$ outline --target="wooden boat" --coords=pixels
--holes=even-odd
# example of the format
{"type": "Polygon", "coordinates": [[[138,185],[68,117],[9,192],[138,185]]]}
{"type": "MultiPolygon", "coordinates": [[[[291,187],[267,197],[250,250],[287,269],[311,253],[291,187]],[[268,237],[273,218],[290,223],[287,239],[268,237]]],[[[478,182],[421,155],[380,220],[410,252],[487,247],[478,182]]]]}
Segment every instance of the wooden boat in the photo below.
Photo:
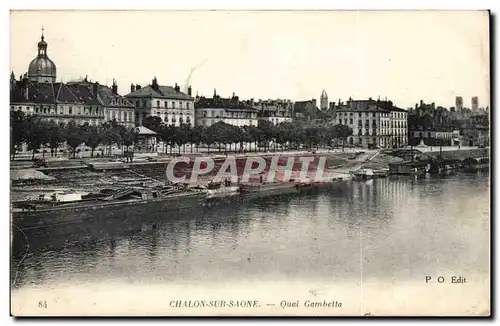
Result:
{"type": "Polygon", "coordinates": [[[240,191],[243,193],[267,192],[279,192],[285,190],[296,191],[296,187],[297,183],[293,181],[289,182],[285,182],[265,183],[252,183],[244,184],[240,185],[240,191]]]}
{"type": "Polygon", "coordinates": [[[374,171],[371,169],[358,169],[360,170],[350,171],[351,177],[352,175],[353,180],[362,181],[372,179],[375,177],[374,171]]]}
{"type": "Polygon", "coordinates": [[[146,208],[153,206],[164,211],[182,209],[201,204],[207,194],[200,192],[190,191],[174,187],[138,188],[129,187],[115,190],[108,189],[102,192],[84,195],[67,192],[63,194],[53,194],[50,199],[42,197],[36,200],[13,202],[11,212],[12,222],[22,229],[43,227],[91,220],[99,216],[106,216],[110,214],[127,216],[131,215],[138,218],[143,214],[146,208]]]}

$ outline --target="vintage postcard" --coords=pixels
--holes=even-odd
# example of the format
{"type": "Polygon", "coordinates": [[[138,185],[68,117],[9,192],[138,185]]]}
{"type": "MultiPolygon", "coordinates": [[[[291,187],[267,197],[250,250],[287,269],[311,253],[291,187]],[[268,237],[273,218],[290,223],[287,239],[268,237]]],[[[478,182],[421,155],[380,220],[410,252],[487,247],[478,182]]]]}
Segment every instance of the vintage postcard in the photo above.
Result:
{"type": "Polygon", "coordinates": [[[22,316],[491,316],[490,269],[490,12],[482,11],[71,11],[18,10],[10,12],[10,259],[11,315],[22,316]]]}

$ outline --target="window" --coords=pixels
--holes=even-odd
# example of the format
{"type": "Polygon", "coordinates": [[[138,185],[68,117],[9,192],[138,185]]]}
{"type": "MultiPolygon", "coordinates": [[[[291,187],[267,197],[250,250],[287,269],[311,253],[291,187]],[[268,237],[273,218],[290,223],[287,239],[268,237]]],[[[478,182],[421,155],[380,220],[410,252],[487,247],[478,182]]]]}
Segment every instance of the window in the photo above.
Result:
{"type": "Polygon", "coordinates": [[[116,112],[114,111],[111,112],[112,120],[115,119],[116,119],[116,112]]]}
{"type": "Polygon", "coordinates": [[[374,118],[376,115],[376,113],[374,111],[372,115],[374,118]]]}
{"type": "Polygon", "coordinates": [[[340,118],[339,120],[339,124],[342,124],[342,120],[340,118]]]}
{"type": "Polygon", "coordinates": [[[362,129],[359,129],[358,131],[358,135],[362,135],[362,129]]]}
{"type": "Polygon", "coordinates": [[[182,108],[182,101],[179,101],[179,108],[182,108]]]}
{"type": "Polygon", "coordinates": [[[351,118],[350,120],[350,124],[353,124],[353,119],[351,118]]]}
{"type": "Polygon", "coordinates": [[[368,116],[368,112],[365,112],[365,116],[368,116]]]}
{"type": "Polygon", "coordinates": [[[188,101],[186,104],[187,109],[190,109],[190,104],[188,101]]]}
{"type": "Polygon", "coordinates": [[[359,137],[358,142],[360,144],[362,144],[362,139],[363,138],[359,137]]]}
{"type": "Polygon", "coordinates": [[[168,108],[168,101],[165,101],[164,104],[165,108],[168,108]]]}
{"type": "Polygon", "coordinates": [[[168,123],[168,117],[165,117],[164,121],[166,122],[164,123],[168,123]]]}
{"type": "Polygon", "coordinates": [[[176,108],[175,103],[176,102],[172,102],[172,108],[176,109],[174,108],[176,108]]]}
{"type": "Polygon", "coordinates": [[[47,107],[43,107],[43,113],[46,114],[47,112],[47,107]]]}
{"type": "Polygon", "coordinates": [[[361,111],[360,113],[359,111],[358,116],[361,117],[362,115],[361,111]]]}
{"type": "Polygon", "coordinates": [[[348,125],[347,124],[347,119],[348,118],[344,119],[344,124],[348,125]]]}
{"type": "Polygon", "coordinates": [[[11,110],[14,110],[14,106],[11,106],[11,110]]]}
{"type": "Polygon", "coordinates": [[[160,107],[160,102],[158,99],[156,105],[157,103],[157,107],[160,107]]]}
{"type": "Polygon", "coordinates": [[[78,107],[77,110],[77,114],[81,114],[81,107],[78,107]]]}
{"type": "Polygon", "coordinates": [[[68,109],[69,114],[73,114],[73,112],[72,107],[69,107],[69,111],[68,109]]]}

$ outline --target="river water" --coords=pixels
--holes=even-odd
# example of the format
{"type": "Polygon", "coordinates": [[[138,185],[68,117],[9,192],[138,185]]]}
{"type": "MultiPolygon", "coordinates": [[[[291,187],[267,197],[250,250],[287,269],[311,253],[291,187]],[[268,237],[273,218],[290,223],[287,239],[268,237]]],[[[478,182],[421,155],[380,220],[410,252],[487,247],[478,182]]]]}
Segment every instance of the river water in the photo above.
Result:
{"type": "Polygon", "coordinates": [[[455,315],[484,314],[489,311],[490,219],[489,174],[459,174],[442,178],[411,179],[394,177],[363,182],[350,182],[341,189],[306,195],[287,195],[253,199],[245,202],[231,202],[214,207],[153,216],[138,217],[132,221],[107,221],[102,217],[99,222],[74,225],[58,229],[22,233],[14,231],[11,270],[12,296],[12,311],[17,314],[120,314],[168,314],[236,314],[355,315],[365,314],[394,315],[455,315]],[[224,300],[230,297],[239,300],[259,299],[259,308],[240,310],[231,309],[205,310],[172,308],[171,300],[224,300]],[[305,299],[318,300],[337,300],[343,307],[315,310],[303,308],[305,299]],[[451,276],[464,276],[468,283],[452,285],[451,276]],[[287,307],[282,301],[291,302],[299,301],[300,308],[287,307]],[[441,283],[436,280],[440,275],[447,281],[441,283]]]}

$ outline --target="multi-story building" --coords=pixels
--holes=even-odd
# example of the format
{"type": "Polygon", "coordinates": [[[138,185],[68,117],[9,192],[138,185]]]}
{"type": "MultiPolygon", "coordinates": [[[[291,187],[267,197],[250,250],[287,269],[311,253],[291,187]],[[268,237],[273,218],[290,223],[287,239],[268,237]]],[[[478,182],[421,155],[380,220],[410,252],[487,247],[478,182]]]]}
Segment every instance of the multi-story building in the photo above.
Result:
{"type": "Polygon", "coordinates": [[[258,119],[270,121],[274,126],[283,122],[292,122],[292,117],[293,105],[292,101],[288,99],[266,100],[260,100],[256,102],[252,100],[246,102],[258,110],[258,119]]]}
{"type": "Polygon", "coordinates": [[[348,125],[353,131],[353,135],[348,138],[348,143],[353,145],[366,146],[395,147],[401,147],[407,145],[407,113],[405,110],[395,107],[391,101],[369,100],[355,100],[349,99],[346,104],[334,107],[335,113],[334,123],[348,125]]]}
{"type": "Polygon", "coordinates": [[[131,85],[130,93],[124,96],[135,105],[135,121],[136,125],[141,125],[143,120],[149,116],[155,116],[160,117],[165,124],[179,126],[182,124],[189,124],[194,127],[195,122],[194,103],[194,99],[191,95],[191,87],[190,85],[186,94],[180,91],[180,87],[176,83],[174,87],[159,85],[156,77],[154,77],[151,84],[144,87],[137,85],[131,85]]]}
{"type": "Polygon", "coordinates": [[[34,114],[46,120],[52,120],[58,123],[66,123],[73,120],[78,124],[83,124],[87,122],[91,125],[97,125],[104,121],[104,111],[102,106],[94,94],[84,87],[77,87],[60,83],[42,83],[30,81],[25,74],[19,81],[11,80],[10,103],[11,110],[20,110],[29,115],[34,114]]]}
{"type": "Polygon", "coordinates": [[[232,98],[221,98],[214,89],[214,93],[213,98],[197,97],[195,103],[196,121],[196,125],[205,126],[209,126],[220,121],[237,126],[257,126],[258,122],[258,110],[246,101],[240,101],[238,96],[233,93],[232,98]]]}
{"type": "Polygon", "coordinates": [[[316,104],[316,99],[310,99],[312,100],[300,101],[295,101],[293,104],[293,111],[292,116],[297,120],[310,122],[320,118],[322,116],[320,111],[316,104]]]}
{"type": "Polygon", "coordinates": [[[124,126],[128,129],[135,127],[135,108],[134,104],[124,97],[118,94],[118,87],[114,79],[111,88],[106,85],[102,85],[97,82],[91,82],[85,76],[84,80],[68,82],[68,87],[85,87],[92,92],[93,95],[96,96],[100,104],[104,109],[104,121],[109,122],[114,120],[119,124],[124,126]]]}
{"type": "Polygon", "coordinates": [[[30,62],[28,69],[28,73],[22,76],[17,81],[13,72],[11,73],[10,84],[10,104],[11,110],[20,110],[28,114],[34,114],[44,119],[66,123],[73,120],[79,124],[89,123],[91,125],[98,125],[104,121],[104,108],[102,102],[98,99],[97,88],[93,89],[82,84],[76,83],[71,83],[65,84],[56,82],[56,64],[47,56],[47,50],[48,44],[44,40],[43,34],[41,40],[38,44],[38,56],[30,62]]]}

